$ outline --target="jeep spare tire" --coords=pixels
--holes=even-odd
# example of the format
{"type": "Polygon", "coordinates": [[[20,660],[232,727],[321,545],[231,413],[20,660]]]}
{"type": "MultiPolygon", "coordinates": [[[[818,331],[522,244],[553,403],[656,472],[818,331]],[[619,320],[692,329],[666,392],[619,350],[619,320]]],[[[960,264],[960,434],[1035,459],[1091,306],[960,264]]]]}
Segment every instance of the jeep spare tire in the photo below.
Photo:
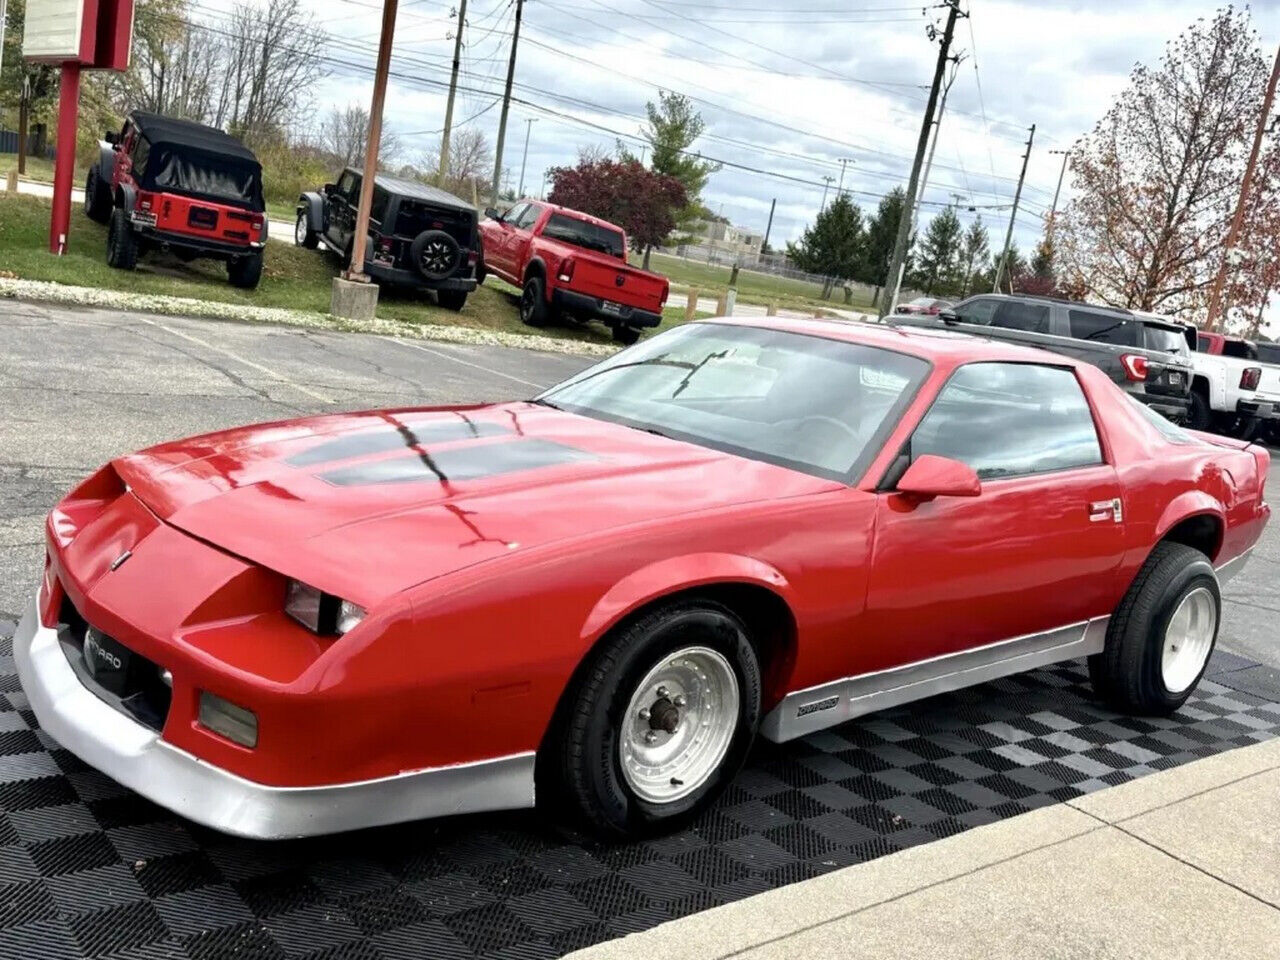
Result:
{"type": "Polygon", "coordinates": [[[461,252],[458,242],[443,230],[427,230],[418,235],[412,242],[410,249],[411,263],[427,280],[441,280],[451,275],[459,264],[461,252]]]}

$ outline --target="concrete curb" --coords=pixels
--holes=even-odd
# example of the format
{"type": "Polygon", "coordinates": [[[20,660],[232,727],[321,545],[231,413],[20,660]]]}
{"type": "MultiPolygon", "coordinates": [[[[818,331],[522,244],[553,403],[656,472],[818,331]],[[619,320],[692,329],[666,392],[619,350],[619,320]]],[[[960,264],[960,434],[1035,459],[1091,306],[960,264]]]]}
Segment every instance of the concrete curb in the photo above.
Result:
{"type": "Polygon", "coordinates": [[[461,326],[411,323],[387,318],[359,321],[312,312],[211,301],[164,295],[139,294],[0,276],[0,298],[78,306],[138,311],[158,314],[252,323],[275,324],[319,330],[359,333],[469,345],[487,345],[591,357],[607,357],[617,352],[617,347],[536,335],[520,335],[461,326]]]}
{"type": "MultiPolygon", "coordinates": [[[[652,929],[569,954],[571,960],[631,960],[667,956],[698,958],[824,956],[845,955],[827,943],[816,953],[812,951],[817,941],[838,941],[843,928],[869,923],[871,913],[916,895],[936,896],[944,883],[952,899],[964,909],[966,885],[985,883],[1002,868],[1032,855],[1052,865],[1060,849],[1064,860],[1079,862],[1071,842],[1089,835],[1086,845],[1100,849],[1117,840],[1103,833],[1121,833],[1114,824],[1280,769],[1280,739],[1200,760],[1060,805],[1045,808],[706,911],[674,920],[652,929]]],[[[983,945],[960,938],[950,944],[953,956],[983,956],[983,945]]],[[[984,919],[969,917],[955,928],[972,927],[979,921],[998,928],[1004,921],[994,913],[984,919]]],[[[904,954],[915,952],[904,948],[919,932],[904,928],[901,933],[904,954]]],[[[1074,885],[1076,877],[1049,871],[1063,885],[1074,885]]],[[[861,955],[867,951],[850,942],[847,955],[861,955]]],[[[1235,888],[1221,883],[1227,896],[1238,896],[1235,888]]]]}

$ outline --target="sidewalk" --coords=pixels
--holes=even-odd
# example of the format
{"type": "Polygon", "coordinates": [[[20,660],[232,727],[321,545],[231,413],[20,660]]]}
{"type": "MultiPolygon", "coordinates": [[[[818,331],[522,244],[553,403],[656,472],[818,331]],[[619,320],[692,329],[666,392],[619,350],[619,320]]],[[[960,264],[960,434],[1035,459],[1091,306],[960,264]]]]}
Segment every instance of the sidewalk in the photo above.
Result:
{"type": "Polygon", "coordinates": [[[648,931],[570,954],[574,960],[649,960],[654,957],[781,959],[785,958],[1026,957],[1276,958],[1280,947],[1280,739],[1217,755],[1099,792],[668,923],[648,931]]]}

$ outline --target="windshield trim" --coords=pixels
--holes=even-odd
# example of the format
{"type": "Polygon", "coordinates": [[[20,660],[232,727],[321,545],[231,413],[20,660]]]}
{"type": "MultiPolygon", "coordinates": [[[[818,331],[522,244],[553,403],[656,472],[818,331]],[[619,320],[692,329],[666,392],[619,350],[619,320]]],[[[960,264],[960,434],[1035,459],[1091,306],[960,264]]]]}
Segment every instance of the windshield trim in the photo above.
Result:
{"type": "MultiPolygon", "coordinates": [[[[931,359],[916,353],[891,347],[813,333],[788,330],[765,326],[760,328],[789,336],[836,342],[877,350],[913,359],[921,365],[919,373],[909,379],[875,431],[868,439],[848,470],[837,471],[713,439],[700,437],[664,426],[660,427],[596,409],[547,399],[562,387],[576,382],[594,368],[589,368],[549,388],[533,398],[532,402],[586,418],[612,423],[649,434],[757,462],[762,462],[854,488],[860,483],[936,367],[931,359]]],[[[736,328],[745,325],[700,321],[681,326],[736,328]]]]}

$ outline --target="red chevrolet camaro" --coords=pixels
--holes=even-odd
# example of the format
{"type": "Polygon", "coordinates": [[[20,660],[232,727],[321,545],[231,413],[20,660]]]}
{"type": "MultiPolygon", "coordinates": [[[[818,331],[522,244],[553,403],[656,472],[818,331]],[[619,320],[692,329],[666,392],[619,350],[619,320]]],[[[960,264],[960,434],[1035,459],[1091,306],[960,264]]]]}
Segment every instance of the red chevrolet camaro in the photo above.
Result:
{"type": "Polygon", "coordinates": [[[49,515],[44,580],[15,637],[14,656],[31,707],[46,731],[89,764],[180,815],[230,833],[263,838],[316,834],[439,815],[531,806],[536,800],[609,838],[667,828],[698,813],[734,775],[757,735],[783,742],[888,706],[1083,655],[1099,695],[1125,711],[1176,711],[1199,681],[1218,634],[1221,582],[1241,567],[1268,519],[1265,449],[1181,430],[1132,401],[1096,368],[1053,355],[942,331],[773,318],[689,323],[614,356],[528,402],[351,413],[253,426],[168,443],[112,461],[71,492],[49,515]]]}

